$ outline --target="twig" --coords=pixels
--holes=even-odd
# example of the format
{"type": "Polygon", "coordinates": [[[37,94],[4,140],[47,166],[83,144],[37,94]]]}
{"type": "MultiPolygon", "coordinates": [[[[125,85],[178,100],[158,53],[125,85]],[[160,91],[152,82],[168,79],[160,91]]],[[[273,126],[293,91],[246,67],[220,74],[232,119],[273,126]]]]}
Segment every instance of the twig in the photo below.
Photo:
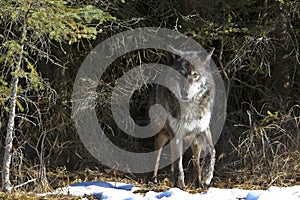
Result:
{"type": "Polygon", "coordinates": [[[16,189],[23,186],[28,184],[37,180],[36,178],[34,179],[32,179],[25,182],[21,184],[14,187],[14,189],[16,189]]]}

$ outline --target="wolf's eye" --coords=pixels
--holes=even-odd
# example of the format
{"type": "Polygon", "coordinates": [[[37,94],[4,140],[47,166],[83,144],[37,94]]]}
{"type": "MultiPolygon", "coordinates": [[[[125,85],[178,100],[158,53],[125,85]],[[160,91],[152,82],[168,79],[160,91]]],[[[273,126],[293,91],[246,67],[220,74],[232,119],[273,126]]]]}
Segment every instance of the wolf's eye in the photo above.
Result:
{"type": "Polygon", "coordinates": [[[195,79],[199,78],[199,74],[195,72],[193,73],[192,74],[193,78],[195,79]]]}

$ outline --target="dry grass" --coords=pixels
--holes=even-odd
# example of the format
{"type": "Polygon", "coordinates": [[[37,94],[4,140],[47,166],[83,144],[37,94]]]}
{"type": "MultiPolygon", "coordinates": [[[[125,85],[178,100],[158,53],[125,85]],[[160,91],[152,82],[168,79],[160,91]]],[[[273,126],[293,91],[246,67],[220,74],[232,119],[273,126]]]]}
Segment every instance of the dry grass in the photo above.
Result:
{"type": "Polygon", "coordinates": [[[241,134],[238,141],[234,144],[232,141],[232,151],[219,161],[220,167],[217,163],[217,176],[214,184],[223,187],[236,187],[236,186],[253,189],[265,189],[271,186],[291,186],[299,183],[300,179],[300,117],[295,113],[299,113],[299,106],[295,106],[290,109],[288,113],[284,114],[277,113],[276,115],[271,113],[270,112],[258,121],[258,120],[253,121],[254,124],[241,134]]]}

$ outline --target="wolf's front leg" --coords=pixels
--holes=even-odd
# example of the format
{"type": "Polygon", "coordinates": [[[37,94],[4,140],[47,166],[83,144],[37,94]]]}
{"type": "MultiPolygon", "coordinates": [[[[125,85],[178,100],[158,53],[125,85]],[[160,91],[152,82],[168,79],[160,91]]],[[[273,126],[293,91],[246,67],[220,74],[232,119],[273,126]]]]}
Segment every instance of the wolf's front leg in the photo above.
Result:
{"type": "Polygon", "coordinates": [[[184,181],[184,173],[182,161],[182,153],[183,143],[182,138],[178,138],[176,137],[171,140],[171,149],[172,155],[173,167],[174,173],[173,171],[174,179],[174,183],[175,187],[177,187],[183,190],[186,188],[184,181]]]}
{"type": "Polygon", "coordinates": [[[212,138],[211,133],[209,127],[205,132],[206,140],[207,142],[205,148],[206,155],[205,156],[203,159],[202,166],[203,171],[202,172],[203,179],[201,184],[206,186],[209,185],[213,177],[214,168],[215,162],[215,150],[214,145],[212,141],[212,138]]]}
{"type": "Polygon", "coordinates": [[[200,166],[200,160],[202,147],[203,143],[203,140],[200,134],[199,136],[195,136],[197,137],[191,143],[191,147],[193,154],[193,161],[194,169],[196,173],[196,188],[200,188],[201,187],[202,177],[202,166],[200,166]]]}

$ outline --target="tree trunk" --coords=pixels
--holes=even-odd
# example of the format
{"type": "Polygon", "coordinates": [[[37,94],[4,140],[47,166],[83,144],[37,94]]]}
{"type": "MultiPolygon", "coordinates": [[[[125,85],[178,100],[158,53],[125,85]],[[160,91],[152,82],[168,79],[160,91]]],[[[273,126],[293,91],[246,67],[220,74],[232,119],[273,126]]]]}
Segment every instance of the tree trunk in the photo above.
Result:
{"type": "MultiPolygon", "coordinates": [[[[9,117],[8,121],[6,137],[5,142],[5,149],[3,162],[2,175],[2,191],[5,192],[10,193],[12,189],[11,183],[10,180],[10,168],[12,157],[13,144],[14,132],[15,122],[16,112],[17,90],[18,86],[19,78],[17,74],[14,74],[12,78],[11,88],[10,105],[9,117]]],[[[20,48],[17,57],[17,61],[14,69],[13,70],[14,72],[18,72],[21,68],[23,58],[24,42],[26,41],[27,29],[27,22],[28,18],[27,16],[28,12],[24,15],[24,20],[22,29],[22,33],[20,41],[20,48]]]]}
{"type": "MultiPolygon", "coordinates": [[[[12,80],[11,89],[10,106],[9,117],[8,121],[6,137],[5,142],[5,149],[3,162],[2,175],[2,191],[5,192],[10,193],[12,188],[11,186],[10,177],[10,166],[12,158],[13,143],[14,133],[15,122],[16,112],[17,89],[18,87],[19,78],[17,75],[13,75],[12,80]]],[[[20,53],[18,57],[18,61],[16,64],[15,71],[18,71],[21,67],[23,56],[23,50],[24,44],[22,44],[20,49],[20,53]]],[[[23,43],[25,39],[21,39],[21,43],[23,43]]],[[[22,38],[26,38],[25,37],[24,34],[22,38]]]]}
{"type": "Polygon", "coordinates": [[[14,123],[16,112],[15,114],[16,107],[17,89],[19,78],[15,76],[14,76],[12,80],[11,93],[10,106],[9,119],[7,127],[7,130],[5,142],[5,150],[3,163],[2,174],[2,191],[10,193],[11,192],[10,171],[10,167],[12,156],[13,135],[14,131],[14,123]]]}

